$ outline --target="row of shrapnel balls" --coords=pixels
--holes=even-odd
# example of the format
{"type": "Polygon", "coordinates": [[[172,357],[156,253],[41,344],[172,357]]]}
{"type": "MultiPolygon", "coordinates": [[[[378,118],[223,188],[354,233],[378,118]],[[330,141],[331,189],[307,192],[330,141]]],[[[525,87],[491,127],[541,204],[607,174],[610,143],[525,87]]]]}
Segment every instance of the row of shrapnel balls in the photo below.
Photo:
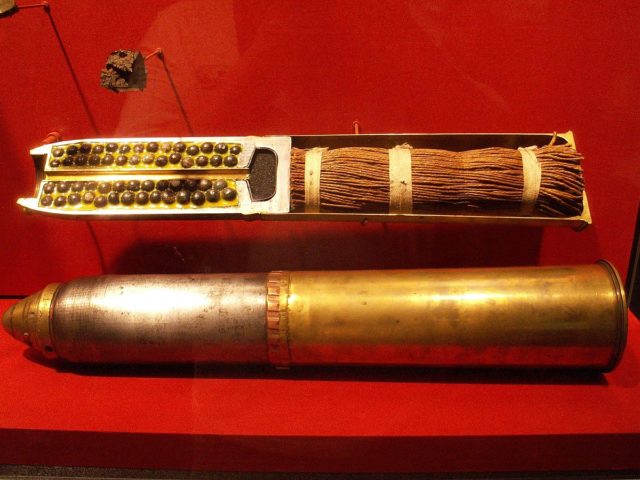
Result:
{"type": "Polygon", "coordinates": [[[61,167],[107,166],[134,167],[140,164],[149,166],[164,167],[170,164],[179,165],[183,168],[200,167],[218,167],[223,165],[227,167],[235,167],[238,163],[238,156],[242,150],[241,145],[233,144],[205,142],[198,144],[193,143],[188,145],[184,142],[155,142],[128,144],[119,144],[113,142],[105,144],[95,143],[70,144],[65,147],[54,147],[51,152],[51,159],[48,164],[54,168],[61,167]]]}
{"type": "Polygon", "coordinates": [[[142,206],[149,204],[172,204],[203,206],[205,202],[214,203],[218,202],[222,199],[228,202],[233,202],[237,197],[237,191],[224,179],[168,179],[159,181],[147,180],[119,180],[111,182],[81,181],[72,182],[66,181],[48,182],[43,185],[40,205],[45,207],[88,206],[92,205],[98,208],[121,205],[129,206],[135,204],[142,206]]]}

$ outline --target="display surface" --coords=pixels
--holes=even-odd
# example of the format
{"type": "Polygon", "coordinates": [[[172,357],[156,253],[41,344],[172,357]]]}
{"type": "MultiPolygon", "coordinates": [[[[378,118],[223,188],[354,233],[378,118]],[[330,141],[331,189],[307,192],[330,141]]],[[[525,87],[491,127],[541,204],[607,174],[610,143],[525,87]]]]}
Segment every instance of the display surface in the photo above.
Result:
{"type": "MultiPolygon", "coordinates": [[[[0,409],[0,462],[4,463],[249,471],[416,472],[599,470],[639,469],[640,421],[636,412],[640,399],[640,323],[631,316],[627,349],[618,368],[606,375],[570,372],[448,371],[428,369],[297,368],[284,373],[267,367],[117,368],[68,366],[61,362],[48,363],[8,335],[0,335],[0,404],[9,407],[0,409]]],[[[4,311],[16,301],[0,300],[0,309],[4,311]]]]}
{"type": "Polygon", "coordinates": [[[46,356],[81,363],[268,363],[280,369],[298,365],[374,365],[464,367],[578,367],[609,371],[618,363],[626,343],[627,321],[624,294],[617,273],[607,262],[591,266],[488,269],[322,272],[273,272],[265,274],[166,276],[110,276],[81,279],[61,285],[55,283],[11,307],[3,316],[4,330],[46,356]]]}

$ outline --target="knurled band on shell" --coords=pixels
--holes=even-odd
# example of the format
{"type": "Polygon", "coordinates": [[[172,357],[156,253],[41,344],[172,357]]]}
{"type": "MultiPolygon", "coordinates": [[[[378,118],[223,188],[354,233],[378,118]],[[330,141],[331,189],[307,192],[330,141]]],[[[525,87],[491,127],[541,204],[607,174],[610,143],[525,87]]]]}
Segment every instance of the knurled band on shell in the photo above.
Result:
{"type": "Polygon", "coordinates": [[[268,357],[269,363],[274,367],[278,369],[288,369],[291,362],[288,337],[288,303],[289,281],[289,272],[275,271],[269,273],[267,277],[267,335],[268,357]]]}

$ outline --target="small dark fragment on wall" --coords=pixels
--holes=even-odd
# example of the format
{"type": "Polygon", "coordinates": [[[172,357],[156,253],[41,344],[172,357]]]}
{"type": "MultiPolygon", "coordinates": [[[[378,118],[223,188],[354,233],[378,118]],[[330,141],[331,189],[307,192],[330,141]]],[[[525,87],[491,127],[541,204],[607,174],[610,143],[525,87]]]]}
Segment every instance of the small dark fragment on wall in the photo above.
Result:
{"type": "Polygon", "coordinates": [[[101,70],[101,86],[115,92],[138,91],[145,89],[147,75],[144,58],[138,51],[124,50],[116,50],[111,53],[107,60],[105,68],[101,70]]]}

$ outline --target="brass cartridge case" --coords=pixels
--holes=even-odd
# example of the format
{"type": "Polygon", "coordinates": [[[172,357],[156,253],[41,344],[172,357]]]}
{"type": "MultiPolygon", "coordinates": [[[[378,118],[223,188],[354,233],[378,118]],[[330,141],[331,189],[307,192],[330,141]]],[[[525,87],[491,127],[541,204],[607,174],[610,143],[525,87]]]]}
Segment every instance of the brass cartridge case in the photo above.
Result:
{"type": "Polygon", "coordinates": [[[49,357],[84,363],[173,363],[196,362],[233,363],[268,363],[279,368],[301,365],[433,366],[442,367],[543,367],[586,368],[604,371],[614,368],[625,348],[627,323],[624,293],[617,272],[607,261],[586,266],[364,271],[273,272],[268,274],[140,275],[92,277],[52,286],[12,307],[3,316],[4,329],[49,357]]]}

